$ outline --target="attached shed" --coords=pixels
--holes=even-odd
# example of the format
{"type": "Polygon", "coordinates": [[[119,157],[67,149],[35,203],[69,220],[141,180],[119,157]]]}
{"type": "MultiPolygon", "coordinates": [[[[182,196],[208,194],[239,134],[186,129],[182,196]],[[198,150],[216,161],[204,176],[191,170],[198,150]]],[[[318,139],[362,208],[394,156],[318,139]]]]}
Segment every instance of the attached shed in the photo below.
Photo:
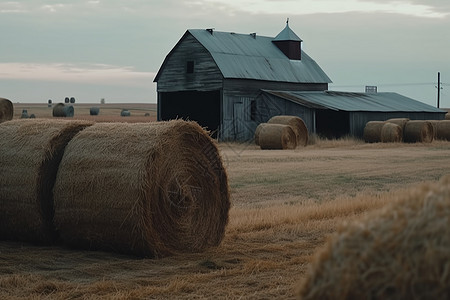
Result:
{"type": "Polygon", "coordinates": [[[261,36],[254,34],[239,34],[231,32],[221,32],[210,29],[203,30],[197,29],[187,30],[179,41],[166,57],[154,80],[157,84],[158,102],[158,120],[167,120],[177,118],[194,120],[211,131],[220,140],[232,140],[243,141],[253,138],[254,131],[258,124],[256,99],[262,89],[290,91],[323,91],[328,89],[329,78],[316,62],[301,49],[302,40],[292,31],[287,22],[285,27],[276,38],[261,36]]]}
{"type": "Polygon", "coordinates": [[[382,121],[392,118],[409,118],[413,120],[443,120],[446,112],[421,102],[399,94],[390,92],[370,93],[364,93],[329,91],[294,91],[262,90],[256,100],[256,119],[260,122],[265,122],[273,116],[284,114],[297,115],[304,120],[309,132],[329,138],[336,138],[346,135],[362,137],[365,125],[369,121],[378,120],[382,121]]]}

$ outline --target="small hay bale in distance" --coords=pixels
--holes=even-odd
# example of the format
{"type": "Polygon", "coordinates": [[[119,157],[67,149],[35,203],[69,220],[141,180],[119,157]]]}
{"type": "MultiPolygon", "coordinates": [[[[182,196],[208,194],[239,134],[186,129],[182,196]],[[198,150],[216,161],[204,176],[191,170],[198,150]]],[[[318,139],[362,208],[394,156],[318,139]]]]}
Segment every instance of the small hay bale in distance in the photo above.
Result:
{"type": "Polygon", "coordinates": [[[98,115],[100,110],[100,108],[96,107],[91,107],[90,110],[90,115],[98,115]]]}
{"type": "Polygon", "coordinates": [[[398,124],[386,122],[383,126],[381,132],[381,142],[386,143],[390,143],[401,142],[403,137],[403,131],[401,127],[402,126],[396,125],[398,124]]]}
{"type": "Polygon", "coordinates": [[[384,121],[370,121],[366,123],[363,134],[363,138],[365,142],[370,143],[374,143],[381,142],[381,130],[385,123],[384,121]]]}
{"type": "Polygon", "coordinates": [[[275,124],[263,123],[259,125],[260,127],[258,141],[261,149],[268,149],[272,150],[281,149],[283,150],[288,149],[295,149],[297,146],[297,139],[294,131],[291,126],[287,125],[279,124],[275,124]]]}
{"type": "Polygon", "coordinates": [[[53,108],[53,117],[73,117],[74,115],[74,109],[72,105],[66,105],[63,103],[57,103],[53,108]]]}
{"type": "Polygon", "coordinates": [[[0,123],[14,119],[13,118],[14,112],[14,108],[12,102],[9,100],[5,98],[0,98],[0,123]]]}
{"type": "Polygon", "coordinates": [[[299,288],[299,298],[304,300],[323,299],[448,299],[450,292],[450,220],[450,176],[446,176],[438,183],[425,184],[411,191],[401,199],[367,215],[358,221],[339,228],[337,232],[315,256],[299,288]]]}
{"type": "Polygon", "coordinates": [[[29,118],[29,117],[27,109],[23,109],[21,115],[21,119],[24,119],[29,118]]]}
{"type": "Polygon", "coordinates": [[[227,176],[216,144],[197,123],[177,120],[166,122],[142,123],[97,123],[76,135],[67,146],[54,187],[55,209],[54,221],[62,241],[71,246],[89,249],[99,249],[136,255],[146,257],[160,257],[183,252],[196,252],[218,245],[223,238],[230,204],[227,176]]]}
{"type": "Polygon", "coordinates": [[[56,234],[52,225],[53,211],[53,200],[52,191],[58,169],[66,144],[74,135],[93,123],[85,121],[74,121],[70,122],[61,120],[37,119],[18,119],[1,124],[0,131],[0,240],[11,240],[48,243],[54,240],[56,234]]]}
{"type": "Polygon", "coordinates": [[[429,143],[433,141],[434,133],[432,124],[430,122],[422,120],[413,120],[406,123],[404,129],[403,136],[404,142],[411,143],[419,142],[424,143],[429,143]]]}
{"type": "Polygon", "coordinates": [[[125,109],[122,110],[120,115],[123,117],[126,117],[131,116],[131,115],[130,111],[129,111],[125,109]]]}
{"type": "Polygon", "coordinates": [[[296,136],[297,142],[297,146],[306,146],[308,142],[308,131],[306,126],[304,122],[301,118],[297,116],[283,115],[278,115],[280,116],[275,116],[270,119],[267,123],[272,124],[280,124],[287,125],[291,126],[296,136]]]}
{"type": "Polygon", "coordinates": [[[437,122],[436,122],[435,126],[436,132],[436,138],[440,140],[445,140],[450,141],[450,120],[442,120],[437,122]]]}

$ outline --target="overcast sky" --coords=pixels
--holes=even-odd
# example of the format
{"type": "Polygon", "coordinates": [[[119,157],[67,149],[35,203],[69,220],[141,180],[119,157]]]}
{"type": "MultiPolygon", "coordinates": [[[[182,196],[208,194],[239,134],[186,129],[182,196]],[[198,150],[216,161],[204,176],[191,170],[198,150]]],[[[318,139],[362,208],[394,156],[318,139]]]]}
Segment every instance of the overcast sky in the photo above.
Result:
{"type": "Polygon", "coordinates": [[[282,30],[288,17],[290,27],[303,41],[303,48],[322,68],[332,80],[329,89],[363,92],[366,85],[377,85],[380,92],[397,92],[436,107],[437,73],[441,71],[441,107],[450,107],[450,0],[372,0],[189,0],[96,0],[48,1],[44,0],[0,1],[0,97],[8,98],[15,102],[46,102],[49,98],[58,103],[66,97],[75,97],[78,102],[99,103],[102,97],[108,102],[156,102],[156,85],[153,80],[165,57],[187,29],[214,28],[219,31],[275,36],[282,30]]]}

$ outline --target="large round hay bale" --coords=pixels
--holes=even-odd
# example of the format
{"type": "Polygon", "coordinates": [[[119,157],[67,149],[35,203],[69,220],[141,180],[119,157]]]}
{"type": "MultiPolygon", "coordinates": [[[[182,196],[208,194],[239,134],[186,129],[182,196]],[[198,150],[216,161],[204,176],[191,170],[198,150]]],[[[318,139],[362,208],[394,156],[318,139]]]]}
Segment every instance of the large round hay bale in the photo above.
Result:
{"type": "Polygon", "coordinates": [[[445,120],[450,120],[450,114],[448,111],[445,115],[445,120]]]}
{"type": "Polygon", "coordinates": [[[381,134],[381,142],[386,143],[401,142],[403,137],[403,132],[402,127],[398,125],[393,123],[386,122],[382,127],[381,134]]]}
{"type": "Polygon", "coordinates": [[[440,120],[442,121],[438,121],[435,126],[436,132],[436,138],[442,140],[446,140],[450,141],[450,120],[440,120]]]}
{"type": "Polygon", "coordinates": [[[440,183],[424,185],[412,191],[402,200],[396,201],[375,212],[367,215],[359,221],[342,227],[314,257],[310,268],[300,285],[299,294],[300,298],[305,300],[318,299],[449,299],[450,293],[450,175],[441,179],[440,183]]]}
{"type": "Polygon", "coordinates": [[[90,110],[90,115],[98,115],[100,110],[98,107],[91,107],[90,110]]]}
{"type": "Polygon", "coordinates": [[[439,120],[426,120],[432,125],[433,131],[433,140],[436,140],[437,138],[437,124],[441,121],[439,120]]]}
{"type": "Polygon", "coordinates": [[[392,118],[385,121],[387,122],[392,123],[400,126],[403,132],[406,123],[411,120],[408,118],[392,118]]]}
{"type": "Polygon", "coordinates": [[[167,122],[143,123],[138,124],[122,123],[98,123],[84,130],[74,137],[68,145],[61,163],[54,189],[55,205],[55,224],[63,242],[76,247],[114,251],[148,257],[157,257],[184,252],[197,252],[220,243],[224,235],[230,204],[227,176],[216,144],[197,123],[178,120],[167,122]]]}
{"type": "Polygon", "coordinates": [[[296,136],[297,142],[297,146],[306,146],[308,142],[308,131],[306,126],[303,120],[299,117],[295,116],[283,115],[278,115],[280,116],[275,116],[270,119],[267,123],[272,124],[280,124],[287,125],[291,126],[296,136]]]}
{"type": "Polygon", "coordinates": [[[433,141],[434,134],[432,125],[430,122],[422,120],[413,120],[406,123],[403,134],[404,141],[408,143],[422,142],[423,143],[429,143],[433,141]]]}
{"type": "Polygon", "coordinates": [[[71,138],[78,132],[92,123],[84,121],[77,121],[69,122],[60,120],[28,119],[19,119],[3,123],[0,128],[0,240],[15,240],[35,242],[49,242],[56,236],[52,225],[53,211],[53,201],[52,190],[55,180],[58,167],[66,145],[71,138]]]}
{"type": "Polygon", "coordinates": [[[381,142],[381,132],[382,128],[385,123],[384,121],[371,121],[367,122],[364,129],[363,136],[364,141],[370,143],[374,143],[381,142]]]}
{"type": "Polygon", "coordinates": [[[4,98],[0,98],[0,123],[7,121],[12,120],[14,114],[14,110],[12,102],[9,100],[4,98]]]}
{"type": "Polygon", "coordinates": [[[254,137],[255,144],[259,146],[259,135],[261,130],[264,125],[265,127],[267,123],[260,123],[256,128],[255,130],[254,137]]]}
{"type": "Polygon", "coordinates": [[[74,109],[72,105],[66,105],[62,103],[57,103],[53,108],[53,117],[73,117],[74,115],[74,109]]]}
{"type": "Polygon", "coordinates": [[[291,126],[287,125],[279,124],[274,124],[264,123],[264,124],[259,131],[259,136],[258,141],[261,149],[295,149],[297,146],[297,139],[294,131],[291,126]]]}

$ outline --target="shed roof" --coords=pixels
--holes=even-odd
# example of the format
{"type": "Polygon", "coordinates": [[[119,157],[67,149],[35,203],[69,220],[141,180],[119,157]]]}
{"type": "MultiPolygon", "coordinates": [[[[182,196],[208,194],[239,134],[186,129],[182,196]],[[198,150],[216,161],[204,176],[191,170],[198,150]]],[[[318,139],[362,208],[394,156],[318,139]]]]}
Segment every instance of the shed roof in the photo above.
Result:
{"type": "Polygon", "coordinates": [[[393,92],[365,93],[330,91],[283,91],[263,90],[263,93],[271,94],[302,105],[307,107],[319,109],[329,109],[339,111],[344,111],[355,112],[359,111],[382,112],[427,112],[444,113],[446,112],[427,104],[393,92]]]}
{"type": "Polygon", "coordinates": [[[315,61],[302,50],[301,60],[291,60],[285,56],[283,52],[272,42],[275,38],[271,37],[259,36],[255,34],[242,34],[199,29],[189,29],[183,36],[178,43],[167,56],[154,81],[157,81],[161,72],[174,49],[185,39],[187,35],[191,35],[200,43],[201,43],[210,54],[218,67],[224,78],[241,79],[249,79],[284,82],[299,83],[331,83],[330,79],[315,61]]]}

